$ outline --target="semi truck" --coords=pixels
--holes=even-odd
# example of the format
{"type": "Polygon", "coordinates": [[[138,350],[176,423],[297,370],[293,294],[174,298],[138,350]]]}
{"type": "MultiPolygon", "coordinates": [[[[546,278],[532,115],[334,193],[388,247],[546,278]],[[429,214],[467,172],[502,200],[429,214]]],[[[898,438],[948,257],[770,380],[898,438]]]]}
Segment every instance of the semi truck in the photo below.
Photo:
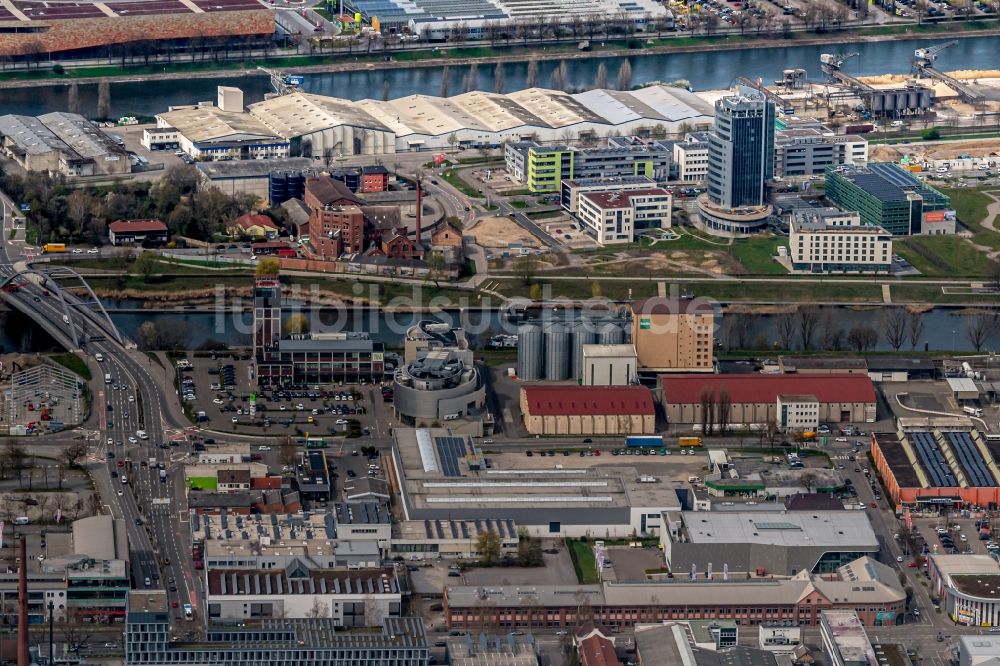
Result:
{"type": "Polygon", "coordinates": [[[663,447],[663,436],[630,436],[626,438],[626,447],[663,447]]]}
{"type": "Polygon", "coordinates": [[[66,251],[66,245],[63,243],[47,243],[43,245],[42,250],[43,253],[61,253],[66,251]]]}
{"type": "Polygon", "coordinates": [[[681,437],[677,440],[680,447],[698,447],[702,446],[702,439],[699,437],[681,437]]]}

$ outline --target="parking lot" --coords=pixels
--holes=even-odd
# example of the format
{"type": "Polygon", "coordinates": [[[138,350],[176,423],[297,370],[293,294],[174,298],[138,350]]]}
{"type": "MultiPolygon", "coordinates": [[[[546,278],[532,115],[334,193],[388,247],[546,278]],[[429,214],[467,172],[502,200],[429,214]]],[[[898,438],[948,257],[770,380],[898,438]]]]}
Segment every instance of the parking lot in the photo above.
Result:
{"type": "Polygon", "coordinates": [[[247,354],[232,353],[223,355],[197,356],[191,359],[189,367],[178,366],[178,375],[181,395],[201,424],[209,429],[258,434],[328,436],[349,435],[352,431],[361,436],[369,434],[372,392],[364,386],[330,385],[259,391],[250,375],[250,362],[247,354]]]}

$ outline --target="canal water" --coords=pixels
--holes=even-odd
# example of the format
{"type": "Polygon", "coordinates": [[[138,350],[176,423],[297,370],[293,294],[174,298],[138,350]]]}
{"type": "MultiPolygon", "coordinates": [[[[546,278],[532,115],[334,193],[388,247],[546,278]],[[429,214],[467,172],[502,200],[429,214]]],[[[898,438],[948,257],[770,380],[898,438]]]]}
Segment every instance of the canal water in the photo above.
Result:
{"type": "MultiPolygon", "coordinates": [[[[515,334],[519,323],[496,310],[468,309],[435,311],[432,315],[410,312],[387,313],[366,308],[318,309],[310,330],[346,332],[368,332],[373,339],[392,347],[400,347],[406,330],[419,319],[435,318],[463,328],[471,340],[482,339],[500,333],[515,334]]],[[[184,346],[195,348],[215,342],[233,346],[249,346],[251,338],[251,314],[247,312],[207,312],[203,310],[184,312],[135,311],[137,302],[107,302],[112,318],[125,335],[135,340],[139,327],[148,320],[162,330],[184,330],[184,346]],[[126,312],[114,309],[127,308],[126,312]]],[[[924,332],[917,346],[917,350],[969,352],[974,350],[965,335],[972,318],[967,310],[955,308],[936,308],[922,314],[924,332]]],[[[52,344],[47,336],[29,326],[24,316],[0,317],[0,344],[6,350],[39,351],[52,344]]],[[[841,306],[829,306],[821,309],[830,311],[835,322],[846,332],[856,325],[868,325],[882,331],[879,317],[885,312],[884,308],[856,308],[841,306]]],[[[777,339],[777,326],[780,315],[765,314],[758,316],[749,339],[773,345],[777,339]]],[[[984,351],[1000,351],[1000,331],[996,331],[986,343],[984,351]]],[[[716,338],[725,341],[724,316],[717,318],[716,338]]],[[[887,351],[891,349],[886,340],[880,338],[876,350],[887,351]]],[[[902,350],[909,350],[908,340],[902,350]]]]}
{"type": "MultiPolygon", "coordinates": [[[[860,55],[847,62],[845,70],[854,76],[909,72],[913,50],[929,42],[921,40],[884,41],[867,43],[796,46],[670,54],[630,55],[634,86],[653,81],[669,82],[685,78],[697,90],[726,88],[737,76],[760,77],[766,82],[778,79],[785,68],[804,68],[811,80],[821,80],[819,56],[826,52],[860,51],[860,55]]],[[[239,86],[245,91],[247,104],[261,100],[270,89],[268,78],[261,76],[242,77],[222,76],[215,78],[114,83],[111,87],[112,116],[157,114],[171,106],[216,99],[217,85],[239,86]]],[[[441,67],[422,67],[377,71],[362,68],[354,72],[316,73],[305,76],[305,91],[350,99],[381,98],[384,82],[388,81],[391,98],[414,94],[437,95],[441,92],[441,67]]],[[[36,114],[66,110],[67,85],[52,85],[43,87],[0,89],[0,113],[36,114]]],[[[941,69],[996,69],[1000,50],[1000,37],[966,37],[942,55],[938,64],[941,69]]],[[[572,58],[567,59],[569,88],[581,90],[593,87],[599,62],[604,62],[612,82],[623,58],[572,58]]],[[[503,66],[506,92],[526,88],[527,63],[512,63],[503,66]]],[[[80,85],[81,112],[91,117],[96,115],[97,85],[80,85]]],[[[539,60],[538,86],[547,86],[560,60],[543,55],[539,60]]],[[[449,66],[449,90],[452,95],[460,93],[468,66],[449,66]]],[[[476,81],[479,90],[494,90],[494,67],[478,66],[476,81]]]]}

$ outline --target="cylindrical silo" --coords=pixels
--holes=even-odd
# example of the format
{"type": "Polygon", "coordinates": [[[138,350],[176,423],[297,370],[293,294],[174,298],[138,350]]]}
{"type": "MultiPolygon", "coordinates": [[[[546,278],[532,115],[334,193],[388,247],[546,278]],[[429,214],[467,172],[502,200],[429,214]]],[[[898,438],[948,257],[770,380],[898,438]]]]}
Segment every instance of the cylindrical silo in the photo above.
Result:
{"type": "Polygon", "coordinates": [[[583,345],[594,344],[597,340],[597,334],[593,324],[591,322],[583,321],[576,324],[573,329],[572,334],[572,378],[576,379],[580,379],[583,371],[583,345]]]}
{"type": "Polygon", "coordinates": [[[570,358],[572,349],[571,335],[569,329],[562,323],[552,323],[544,330],[545,350],[545,379],[550,380],[564,380],[569,378],[571,367],[571,362],[570,358]]]}
{"type": "Polygon", "coordinates": [[[612,322],[607,322],[598,327],[597,342],[600,344],[623,344],[625,337],[624,330],[620,325],[612,322]]]}
{"type": "Polygon", "coordinates": [[[543,378],[544,368],[544,344],[543,335],[540,327],[532,324],[525,324],[518,328],[517,339],[518,350],[517,369],[518,378],[523,381],[537,381],[543,378]]]}

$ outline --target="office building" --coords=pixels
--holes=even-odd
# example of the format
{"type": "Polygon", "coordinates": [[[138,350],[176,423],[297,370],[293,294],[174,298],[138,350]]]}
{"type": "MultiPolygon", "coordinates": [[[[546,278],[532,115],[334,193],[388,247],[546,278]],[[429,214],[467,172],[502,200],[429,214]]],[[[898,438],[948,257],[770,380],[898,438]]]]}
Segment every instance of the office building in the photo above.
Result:
{"type": "Polygon", "coordinates": [[[613,179],[628,177],[643,176],[656,181],[665,181],[669,176],[672,159],[672,143],[664,141],[636,141],[616,145],[609,140],[609,146],[600,148],[580,148],[561,145],[542,145],[529,141],[508,144],[505,149],[505,158],[508,172],[512,174],[523,173],[523,181],[532,192],[560,192],[563,180],[613,179]]]}
{"type": "Polygon", "coordinates": [[[892,261],[892,234],[880,227],[864,224],[858,212],[844,212],[837,209],[826,208],[817,210],[801,209],[795,211],[789,226],[789,261],[793,270],[816,273],[836,272],[877,273],[887,273],[891,271],[892,261]]]}
{"type": "Polygon", "coordinates": [[[820,404],[815,395],[807,394],[782,394],[777,397],[778,428],[784,432],[801,432],[810,431],[815,432],[819,425],[820,404]]]}
{"type": "Polygon", "coordinates": [[[465,630],[490,622],[494,625],[529,630],[533,627],[574,627],[589,620],[614,629],[630,628],[638,624],[690,620],[731,620],[740,626],[786,621],[794,625],[817,626],[824,610],[858,610],[859,617],[867,626],[893,626],[902,621],[906,603],[906,595],[893,568],[866,557],[844,566],[834,574],[817,575],[803,571],[790,578],[731,577],[726,579],[718,571],[712,579],[689,579],[684,571],[673,578],[638,582],[605,582],[593,585],[481,586],[445,587],[445,621],[451,629],[465,630]]]}
{"type": "Polygon", "coordinates": [[[867,375],[812,375],[806,373],[782,375],[747,374],[683,375],[661,375],[659,379],[660,394],[668,422],[673,425],[687,424],[700,428],[704,399],[717,401],[724,392],[730,402],[729,423],[730,427],[754,427],[777,424],[779,420],[779,396],[812,395],[819,407],[819,421],[829,423],[870,423],[875,421],[877,402],[873,383],[867,375]]]}
{"type": "Polygon", "coordinates": [[[634,345],[628,344],[583,344],[582,348],[582,375],[578,378],[583,386],[627,386],[637,382],[638,361],[634,345]]]}
{"type": "Polygon", "coordinates": [[[739,95],[725,97],[715,103],[716,115],[713,130],[709,133],[708,176],[708,191],[698,198],[699,214],[703,226],[710,232],[728,235],[744,235],[758,231],[764,226],[772,212],[766,196],[766,184],[774,175],[774,103],[757,91],[742,89],[739,95]]]}
{"type": "Polygon", "coordinates": [[[684,139],[673,144],[673,174],[676,179],[683,182],[704,182],[708,176],[709,146],[710,132],[693,132],[685,135],[684,139]]]}
{"type": "Polygon", "coordinates": [[[837,611],[823,610],[821,614],[820,624],[822,645],[827,664],[831,666],[867,666],[880,663],[868,638],[864,626],[856,613],[846,610],[837,611]]]}
{"type": "MultiPolygon", "coordinates": [[[[393,409],[398,418],[405,423],[422,427],[443,421],[466,420],[483,420],[486,400],[485,387],[478,368],[472,362],[472,353],[450,348],[422,352],[419,357],[396,370],[393,376],[393,409]]],[[[479,431],[473,434],[482,435],[481,425],[479,431]]]]}
{"type": "Polygon", "coordinates": [[[635,348],[640,370],[664,372],[711,372],[713,368],[713,336],[714,312],[710,303],[700,299],[673,299],[651,298],[631,303],[632,317],[631,341],[635,348]]]}
{"type": "Polygon", "coordinates": [[[212,664],[216,666],[243,666],[249,664],[293,663],[304,666],[427,666],[429,655],[423,621],[417,617],[387,618],[381,627],[367,630],[340,631],[334,619],[266,619],[251,625],[217,625],[210,622],[195,640],[172,640],[172,617],[164,591],[134,591],[129,594],[125,639],[125,665],[132,666],[151,664],[212,664]]]}
{"type": "Polygon", "coordinates": [[[775,136],[774,155],[775,163],[774,176],[787,177],[822,175],[828,166],[851,165],[862,165],[868,161],[868,142],[864,137],[857,135],[840,135],[825,127],[817,125],[794,126],[778,131],[775,136]]]}
{"type": "Polygon", "coordinates": [[[263,387],[288,386],[337,382],[357,383],[361,380],[375,381],[383,378],[384,364],[384,349],[382,343],[374,342],[367,333],[340,332],[328,333],[305,333],[282,336],[281,321],[281,284],[276,276],[257,276],[255,280],[253,335],[255,374],[258,384],[263,387]]]}
{"type": "Polygon", "coordinates": [[[131,173],[132,164],[125,147],[103,132],[97,125],[77,113],[53,112],[39,116],[9,115],[0,116],[0,145],[5,153],[27,171],[45,172],[51,175],[77,176],[122,175],[131,173]]]}
{"type": "Polygon", "coordinates": [[[894,235],[914,235],[940,231],[946,228],[941,224],[956,217],[948,197],[916,177],[910,172],[893,163],[873,162],[865,166],[850,166],[828,167],[826,171],[826,195],[828,199],[842,209],[860,213],[862,223],[872,227],[879,227],[894,235]]]}
{"type": "Polygon", "coordinates": [[[660,536],[666,563],[670,570],[679,573],[691,571],[708,572],[713,565],[717,574],[725,568],[731,573],[762,575],[792,576],[801,571],[813,573],[832,573],[844,565],[866,555],[874,556],[879,550],[879,544],[866,512],[841,510],[791,511],[782,508],[777,510],[745,511],[687,511],[672,515],[660,536]]]}
{"type": "Polygon", "coordinates": [[[637,232],[643,230],[669,228],[671,224],[671,212],[672,196],[667,190],[660,188],[604,192],[587,192],[580,195],[578,207],[575,217],[580,223],[582,229],[601,245],[628,243],[634,242],[637,232]]]}

